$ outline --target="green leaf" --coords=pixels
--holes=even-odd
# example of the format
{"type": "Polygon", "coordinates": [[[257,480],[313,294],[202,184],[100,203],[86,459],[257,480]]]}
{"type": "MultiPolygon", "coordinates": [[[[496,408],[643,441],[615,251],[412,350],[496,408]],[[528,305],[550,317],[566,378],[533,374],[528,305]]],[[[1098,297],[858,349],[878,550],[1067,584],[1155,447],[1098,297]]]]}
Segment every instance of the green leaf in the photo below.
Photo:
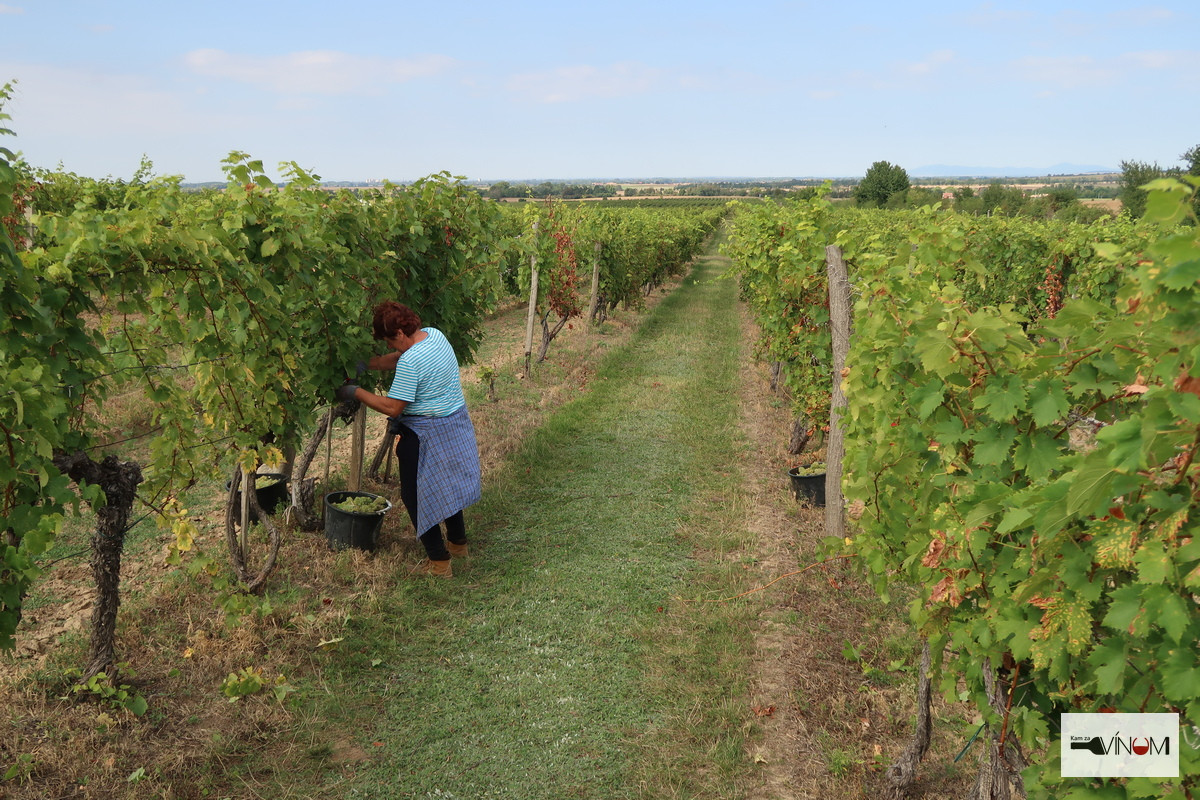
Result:
{"type": "Polygon", "coordinates": [[[1017,446],[1013,453],[1013,465],[1024,472],[1026,477],[1035,480],[1040,480],[1049,476],[1057,467],[1062,454],[1059,442],[1048,435],[1035,432],[1025,437],[1017,439],[1017,446]]]}
{"type": "Polygon", "coordinates": [[[1156,542],[1148,542],[1141,546],[1134,555],[1134,562],[1138,570],[1138,579],[1141,584],[1162,584],[1170,577],[1172,564],[1169,556],[1160,543],[1156,542]]]}
{"type": "Polygon", "coordinates": [[[263,241],[260,251],[263,258],[268,258],[276,254],[281,246],[279,240],[274,237],[269,237],[263,241]]]}
{"type": "Polygon", "coordinates": [[[1070,484],[1067,500],[1067,511],[1072,514],[1094,514],[1106,509],[1114,497],[1112,489],[1117,471],[1106,463],[1101,452],[1096,451],[1088,456],[1083,465],[1068,476],[1070,484]]]}
{"type": "Polygon", "coordinates": [[[1033,517],[1033,512],[1029,509],[1025,507],[1016,507],[1010,509],[1002,518],[996,530],[997,534],[1006,534],[1021,527],[1033,517]]]}
{"type": "Polygon", "coordinates": [[[1169,700],[1187,702],[1195,699],[1196,687],[1200,685],[1200,667],[1197,663],[1197,653],[1194,645],[1171,649],[1161,668],[1161,688],[1165,697],[1169,700]]]}
{"type": "Polygon", "coordinates": [[[1165,271],[1162,280],[1164,286],[1172,290],[1182,290],[1195,287],[1200,278],[1200,260],[1191,260],[1173,266],[1165,271]]]}
{"type": "Polygon", "coordinates": [[[1096,436],[1097,441],[1108,446],[1109,454],[1106,460],[1115,470],[1128,473],[1135,472],[1143,466],[1142,446],[1143,440],[1143,429],[1141,417],[1134,417],[1113,424],[1099,431],[1096,436]]]}
{"type": "Polygon", "coordinates": [[[140,695],[136,695],[126,703],[126,708],[137,717],[144,715],[148,709],[148,703],[145,698],[140,695]]]}
{"type": "Polygon", "coordinates": [[[1065,418],[1070,408],[1061,381],[1041,378],[1033,382],[1028,393],[1032,399],[1030,406],[1035,423],[1040,426],[1047,426],[1065,418]]]}
{"type": "Polygon", "coordinates": [[[1189,627],[1194,621],[1193,617],[1188,608],[1189,602],[1176,594],[1171,594],[1163,599],[1156,609],[1157,615],[1157,623],[1175,643],[1182,643],[1189,627]]]}
{"type": "Polygon", "coordinates": [[[944,398],[944,382],[935,379],[928,382],[913,393],[910,402],[916,406],[918,419],[925,420],[940,406],[944,398]]]}
{"type": "Polygon", "coordinates": [[[1103,625],[1124,635],[1136,619],[1142,608],[1142,589],[1135,584],[1128,584],[1117,589],[1110,593],[1109,598],[1110,602],[1108,610],[1103,619],[1103,625]]]}
{"type": "Polygon", "coordinates": [[[1114,638],[1092,651],[1087,660],[1092,669],[1098,690],[1102,693],[1110,695],[1119,695],[1124,693],[1124,684],[1123,679],[1127,662],[1127,657],[1124,643],[1119,638],[1114,638]]]}
{"type": "Polygon", "coordinates": [[[931,372],[941,377],[945,377],[956,369],[952,362],[958,356],[958,351],[943,331],[936,329],[932,329],[924,332],[918,339],[915,345],[915,350],[919,354],[922,366],[926,371],[931,372]]]}
{"type": "Polygon", "coordinates": [[[1200,396],[1187,392],[1171,392],[1166,398],[1168,407],[1171,413],[1182,422],[1194,424],[1200,423],[1200,396]]]}
{"type": "Polygon", "coordinates": [[[1174,225],[1182,221],[1186,216],[1188,211],[1186,201],[1187,197],[1181,184],[1170,179],[1159,179],[1149,182],[1145,187],[1148,191],[1145,214],[1146,219],[1168,225],[1174,225]]]}
{"type": "Polygon", "coordinates": [[[977,463],[987,465],[999,465],[1005,461],[1016,437],[1016,429],[1010,425],[993,425],[985,428],[978,433],[975,444],[974,459],[977,463]]]}
{"type": "Polygon", "coordinates": [[[999,642],[1005,642],[1016,659],[1021,660],[1028,658],[1030,654],[1030,648],[1032,643],[1031,632],[1039,626],[1037,620],[1023,617],[1014,619],[996,621],[995,627],[999,642]]]}
{"type": "Polygon", "coordinates": [[[1026,392],[1023,382],[1019,376],[1012,375],[1002,378],[993,375],[982,395],[976,398],[975,408],[986,409],[992,418],[999,421],[1011,421],[1025,404],[1026,392]]]}

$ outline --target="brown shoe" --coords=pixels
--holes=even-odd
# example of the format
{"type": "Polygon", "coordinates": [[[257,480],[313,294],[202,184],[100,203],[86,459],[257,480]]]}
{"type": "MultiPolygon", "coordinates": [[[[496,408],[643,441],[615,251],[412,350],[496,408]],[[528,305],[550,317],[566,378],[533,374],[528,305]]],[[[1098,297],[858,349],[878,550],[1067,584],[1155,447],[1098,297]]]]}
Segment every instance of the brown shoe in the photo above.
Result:
{"type": "Polygon", "coordinates": [[[469,556],[469,552],[468,543],[457,544],[452,542],[447,542],[447,549],[452,556],[458,558],[465,558],[469,556]]]}
{"type": "Polygon", "coordinates": [[[428,575],[436,577],[449,578],[453,577],[451,561],[449,559],[441,561],[426,560],[411,569],[411,574],[418,575],[428,575]]]}

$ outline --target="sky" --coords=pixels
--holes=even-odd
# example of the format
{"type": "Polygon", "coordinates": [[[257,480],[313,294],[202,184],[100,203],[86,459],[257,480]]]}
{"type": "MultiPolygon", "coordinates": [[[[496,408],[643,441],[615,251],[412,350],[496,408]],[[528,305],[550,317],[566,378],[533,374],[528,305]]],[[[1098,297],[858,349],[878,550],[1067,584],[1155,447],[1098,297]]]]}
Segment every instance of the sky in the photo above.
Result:
{"type": "Polygon", "coordinates": [[[1075,0],[919,2],[708,0],[513,1],[274,0],[0,0],[0,84],[16,81],[0,145],[19,152],[30,165],[93,177],[131,178],[145,156],[156,175],[181,175],[186,182],[223,181],[222,163],[234,150],[262,160],[276,177],[278,163],[291,161],[329,181],[386,179],[403,182],[443,171],[472,180],[855,177],[883,159],[917,176],[930,165],[1047,169],[1063,165],[1117,168],[1122,160],[1177,166],[1183,153],[1200,142],[1200,4],[1193,0],[1075,0]]]}

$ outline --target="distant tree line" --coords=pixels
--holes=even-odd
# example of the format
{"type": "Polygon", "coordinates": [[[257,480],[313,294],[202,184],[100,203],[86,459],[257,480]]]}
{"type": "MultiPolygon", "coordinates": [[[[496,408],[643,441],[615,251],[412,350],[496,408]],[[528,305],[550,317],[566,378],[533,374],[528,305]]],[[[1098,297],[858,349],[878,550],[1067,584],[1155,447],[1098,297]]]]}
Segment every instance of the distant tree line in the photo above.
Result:
{"type": "Polygon", "coordinates": [[[951,189],[914,185],[904,168],[886,161],[876,161],[850,192],[850,198],[859,206],[885,208],[915,208],[940,203],[943,208],[974,215],[996,215],[1062,219],[1086,222],[1111,214],[1105,209],[1080,203],[1080,194],[1074,186],[1066,184],[1027,190],[995,179],[980,191],[967,184],[951,189]]]}
{"type": "Polygon", "coordinates": [[[585,184],[545,181],[536,184],[520,183],[512,183],[502,180],[491,184],[481,190],[483,195],[491,199],[536,198],[575,199],[612,197],[619,193],[619,187],[612,184],[603,183],[585,184]]]}
{"type": "Polygon", "coordinates": [[[559,199],[603,199],[617,197],[764,197],[791,195],[797,190],[812,192],[822,181],[720,181],[685,183],[674,183],[670,185],[622,186],[611,183],[593,183],[585,184],[555,181],[545,181],[538,183],[502,181],[480,187],[479,191],[486,197],[497,200],[514,199],[540,199],[548,197],[559,199]]]}

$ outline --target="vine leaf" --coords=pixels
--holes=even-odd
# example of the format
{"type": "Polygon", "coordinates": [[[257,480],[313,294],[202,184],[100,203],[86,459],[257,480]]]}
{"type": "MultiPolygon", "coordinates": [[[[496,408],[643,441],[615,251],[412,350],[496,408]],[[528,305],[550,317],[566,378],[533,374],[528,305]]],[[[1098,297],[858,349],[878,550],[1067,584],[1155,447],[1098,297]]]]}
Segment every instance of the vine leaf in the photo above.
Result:
{"type": "Polygon", "coordinates": [[[1110,466],[1104,461],[1102,453],[1097,452],[1090,457],[1081,468],[1074,473],[1067,497],[1067,511],[1072,514],[1090,514],[1111,504],[1113,498],[1112,489],[1117,470],[1110,466]]]}

